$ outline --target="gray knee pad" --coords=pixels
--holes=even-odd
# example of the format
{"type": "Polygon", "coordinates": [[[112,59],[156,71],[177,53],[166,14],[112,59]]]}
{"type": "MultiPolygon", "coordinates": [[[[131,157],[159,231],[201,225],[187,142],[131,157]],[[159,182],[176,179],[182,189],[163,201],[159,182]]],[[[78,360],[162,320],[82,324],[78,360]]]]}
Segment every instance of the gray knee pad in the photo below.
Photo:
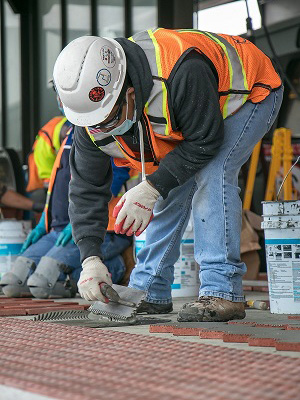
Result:
{"type": "Polygon", "coordinates": [[[30,291],[33,296],[39,298],[49,298],[50,296],[63,297],[74,297],[70,295],[70,290],[64,282],[57,282],[58,279],[61,273],[62,272],[66,273],[68,267],[64,264],[50,257],[45,256],[41,258],[41,259],[34,273],[29,278],[27,283],[30,291]]]}
{"type": "Polygon", "coordinates": [[[0,286],[1,286],[4,294],[8,297],[22,297],[30,295],[29,289],[27,285],[27,280],[30,274],[35,268],[35,263],[30,259],[25,257],[19,256],[15,261],[12,266],[11,270],[5,274],[2,278],[0,282],[0,286]]]}
{"type": "Polygon", "coordinates": [[[58,281],[54,286],[52,289],[50,289],[42,287],[33,287],[33,286],[29,288],[32,295],[37,298],[71,298],[76,296],[77,290],[76,284],[75,282],[75,287],[67,285],[66,286],[66,282],[58,281]]]}

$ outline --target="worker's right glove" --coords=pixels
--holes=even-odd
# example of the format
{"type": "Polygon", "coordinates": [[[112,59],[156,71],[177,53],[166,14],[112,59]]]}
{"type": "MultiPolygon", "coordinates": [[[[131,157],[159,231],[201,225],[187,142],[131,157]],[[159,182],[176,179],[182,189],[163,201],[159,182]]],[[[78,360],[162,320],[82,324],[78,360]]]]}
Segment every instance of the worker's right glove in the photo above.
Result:
{"type": "Polygon", "coordinates": [[[82,271],[78,283],[78,289],[80,296],[86,300],[94,301],[99,300],[103,302],[107,302],[107,299],[103,295],[100,290],[100,284],[104,282],[112,286],[112,282],[110,274],[106,266],[101,261],[100,257],[96,256],[90,256],[83,261],[82,266],[82,271]]]}
{"type": "Polygon", "coordinates": [[[153,216],[153,208],[160,194],[149,182],[145,180],[129,190],[123,195],[113,211],[113,215],[116,219],[114,230],[117,234],[121,233],[130,236],[134,234],[138,236],[144,231],[150,222],[153,216]]]}
{"type": "Polygon", "coordinates": [[[45,213],[43,212],[39,222],[37,226],[30,232],[21,249],[21,253],[23,253],[30,245],[35,243],[43,236],[48,232],[46,232],[45,221],[45,213]]]}

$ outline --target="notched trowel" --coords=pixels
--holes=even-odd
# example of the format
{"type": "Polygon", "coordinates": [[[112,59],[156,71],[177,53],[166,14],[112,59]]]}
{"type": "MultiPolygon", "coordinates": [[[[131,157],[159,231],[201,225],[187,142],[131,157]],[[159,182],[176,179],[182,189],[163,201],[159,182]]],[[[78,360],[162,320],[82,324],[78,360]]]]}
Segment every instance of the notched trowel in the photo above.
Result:
{"type": "Polygon", "coordinates": [[[110,301],[107,304],[100,301],[97,301],[89,307],[88,311],[90,312],[89,319],[96,320],[101,316],[107,318],[111,321],[115,321],[126,322],[132,324],[136,322],[137,309],[146,296],[146,292],[136,289],[113,284],[112,286],[104,283],[100,284],[101,293],[110,301]]]}

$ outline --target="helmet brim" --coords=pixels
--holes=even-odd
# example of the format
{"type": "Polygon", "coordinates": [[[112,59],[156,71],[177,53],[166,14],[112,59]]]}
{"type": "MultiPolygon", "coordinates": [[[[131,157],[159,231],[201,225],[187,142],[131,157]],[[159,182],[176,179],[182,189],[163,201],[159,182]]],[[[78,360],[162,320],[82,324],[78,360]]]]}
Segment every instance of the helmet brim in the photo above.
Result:
{"type": "Polygon", "coordinates": [[[63,106],[66,118],[73,124],[80,127],[91,126],[95,125],[103,121],[106,118],[103,118],[103,112],[99,109],[92,111],[88,113],[80,113],[72,111],[72,110],[64,105],[63,106]]]}

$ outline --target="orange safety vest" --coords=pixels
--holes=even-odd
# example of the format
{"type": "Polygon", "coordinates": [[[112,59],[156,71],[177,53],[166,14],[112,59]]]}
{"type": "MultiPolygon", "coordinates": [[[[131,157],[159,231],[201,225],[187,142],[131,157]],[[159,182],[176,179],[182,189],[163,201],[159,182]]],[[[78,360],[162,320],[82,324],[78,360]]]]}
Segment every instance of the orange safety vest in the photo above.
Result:
{"type": "Polygon", "coordinates": [[[60,146],[57,147],[54,142],[55,138],[54,139],[55,134],[59,134],[62,127],[67,120],[62,116],[52,118],[47,124],[46,124],[40,129],[37,135],[31,151],[28,157],[28,183],[26,189],[26,191],[30,192],[34,190],[40,189],[45,187],[45,184],[48,184],[50,176],[45,177],[41,178],[35,157],[38,155],[34,152],[38,152],[37,147],[38,143],[42,140],[46,146],[43,152],[44,157],[44,151],[46,151],[48,155],[47,160],[44,160],[44,163],[51,163],[51,165],[47,165],[48,169],[51,170],[58,150],[60,146]],[[56,132],[56,127],[60,128],[58,132],[56,132]]]}
{"type": "MultiPolygon", "coordinates": [[[[220,101],[220,108],[224,119],[236,112],[248,99],[255,103],[260,102],[266,98],[272,90],[281,87],[281,80],[273,67],[271,60],[251,42],[241,37],[222,34],[217,34],[194,30],[171,30],[159,28],[138,33],[129,39],[138,44],[144,51],[150,66],[154,84],[139,124],[139,129],[146,130],[154,161],[145,163],[146,173],[151,174],[158,168],[158,164],[183,138],[182,132],[178,131],[173,116],[173,112],[168,103],[168,88],[167,81],[175,72],[188,53],[193,50],[205,55],[214,65],[218,74],[219,84],[218,88],[220,101]]],[[[129,166],[141,171],[140,155],[129,148],[121,136],[114,138],[118,141],[105,146],[98,147],[103,151],[114,157],[116,166],[129,166]]],[[[86,127],[87,132],[94,143],[97,144],[95,139],[86,127]]]]}
{"type": "MultiPolygon", "coordinates": [[[[62,154],[66,147],[68,147],[71,145],[70,140],[68,143],[69,136],[67,136],[62,143],[53,166],[51,174],[47,193],[47,197],[45,206],[44,210],[45,214],[45,227],[47,232],[49,231],[51,215],[50,216],[49,206],[52,192],[56,177],[57,171],[60,167],[61,157],[62,159],[62,154]]],[[[113,231],[114,229],[115,218],[112,216],[114,207],[119,202],[120,198],[125,192],[123,187],[117,197],[112,197],[108,205],[109,209],[109,221],[107,229],[109,231],[113,231]]],[[[139,174],[133,170],[129,171],[130,178],[126,184],[126,189],[128,190],[137,184],[139,179],[139,174]]]]}

